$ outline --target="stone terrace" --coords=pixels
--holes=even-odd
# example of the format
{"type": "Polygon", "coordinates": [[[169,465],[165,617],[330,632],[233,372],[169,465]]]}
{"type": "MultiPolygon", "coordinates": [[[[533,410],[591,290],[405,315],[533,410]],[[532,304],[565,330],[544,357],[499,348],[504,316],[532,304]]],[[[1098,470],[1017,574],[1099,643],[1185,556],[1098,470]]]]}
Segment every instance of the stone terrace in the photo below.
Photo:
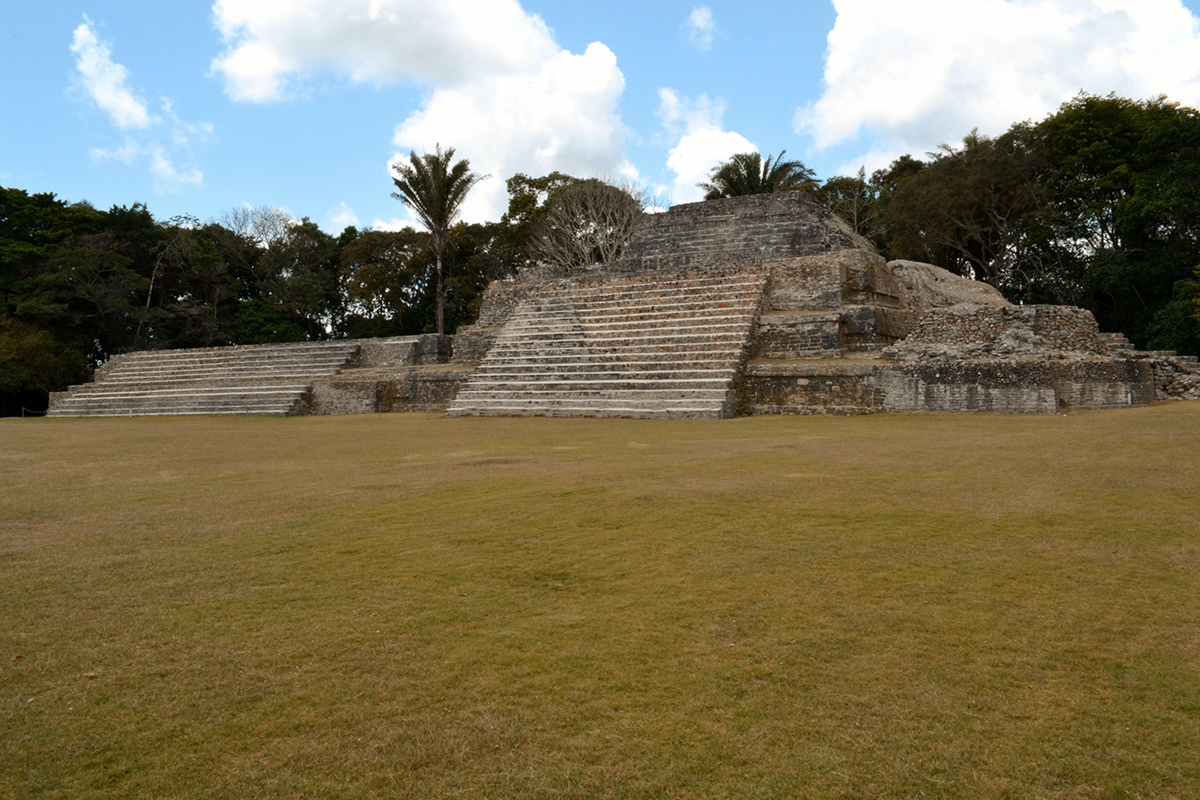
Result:
{"type": "Polygon", "coordinates": [[[474,415],[609,416],[644,418],[716,418],[732,416],[735,407],[734,378],[746,355],[751,332],[757,319],[766,281],[763,270],[750,270],[636,278],[628,277],[589,282],[563,280],[550,283],[520,302],[447,412],[452,416],[474,415]]]}
{"type": "Polygon", "coordinates": [[[761,265],[764,261],[783,257],[810,256],[850,249],[874,249],[869,242],[856,234],[845,224],[802,192],[783,192],[677,205],[665,213],[649,215],[635,233],[620,260],[603,268],[636,273],[714,268],[719,270],[761,265]]]}
{"type": "Polygon", "coordinates": [[[52,396],[48,416],[119,416],[203,414],[239,414],[288,415],[306,412],[306,401],[314,380],[332,375],[358,357],[360,342],[342,341],[175,350],[141,351],[115,357],[97,371],[96,382],[80,385],[52,396]]]}

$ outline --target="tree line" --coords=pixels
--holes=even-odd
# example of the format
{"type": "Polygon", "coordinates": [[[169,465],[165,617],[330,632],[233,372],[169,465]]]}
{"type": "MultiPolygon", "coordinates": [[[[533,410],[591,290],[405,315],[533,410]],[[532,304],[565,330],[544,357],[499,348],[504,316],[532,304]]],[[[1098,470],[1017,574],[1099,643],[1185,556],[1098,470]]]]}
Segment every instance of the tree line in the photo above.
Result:
{"type": "MultiPolygon", "coordinates": [[[[0,186],[0,416],[46,408],[47,393],[87,379],[91,370],[115,353],[133,350],[401,335],[447,330],[474,321],[485,285],[533,262],[569,268],[614,259],[639,220],[647,199],[636,188],[558,174],[510,177],[508,210],[497,223],[457,223],[458,207],[479,176],[440,148],[396,165],[396,197],[408,205],[426,230],[378,231],[349,227],[335,236],[273,208],[238,208],[206,223],[186,216],[158,222],[143,204],[100,210],[87,204],[0,186]]],[[[715,168],[702,187],[709,198],[774,191],[807,190],[891,258],[925,261],[997,286],[1013,302],[1072,304],[1093,310],[1103,330],[1124,331],[1139,347],[1200,353],[1200,112],[1159,99],[1144,101],[1081,95],[1039,123],[1020,122],[995,139],[973,133],[959,146],[945,146],[921,159],[903,155],[884,170],[819,181],[801,162],[739,153],[715,168]]]]}
{"type": "Polygon", "coordinates": [[[1200,352],[1200,111],[1163,100],[1136,101],[1113,96],[1080,95],[1040,122],[1021,122],[995,138],[972,133],[958,146],[946,146],[920,160],[906,154],[872,175],[830,178],[814,194],[878,246],[888,258],[925,261],[997,286],[1011,302],[1077,305],[1092,310],[1102,330],[1124,332],[1139,348],[1200,352]]]}

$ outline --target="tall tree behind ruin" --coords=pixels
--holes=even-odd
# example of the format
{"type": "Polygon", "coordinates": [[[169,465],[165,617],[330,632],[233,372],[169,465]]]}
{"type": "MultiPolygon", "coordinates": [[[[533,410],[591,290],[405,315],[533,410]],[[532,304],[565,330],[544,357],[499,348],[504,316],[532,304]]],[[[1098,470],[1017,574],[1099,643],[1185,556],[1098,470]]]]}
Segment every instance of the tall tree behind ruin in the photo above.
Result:
{"type": "Polygon", "coordinates": [[[818,188],[813,171],[797,160],[784,161],[785,150],[776,157],[764,160],[759,152],[736,154],[713,169],[707,182],[697,185],[706,192],[705,200],[795,190],[811,191],[818,188]]]}
{"type": "Polygon", "coordinates": [[[588,179],[563,188],[550,199],[546,212],[537,221],[528,236],[528,253],[533,260],[569,269],[615,261],[643,218],[644,201],[637,189],[616,186],[597,179],[588,179]]]}
{"type": "Polygon", "coordinates": [[[397,192],[392,195],[406,204],[430,234],[430,247],[435,256],[437,277],[437,291],[436,331],[439,336],[444,335],[444,296],[443,261],[448,241],[448,231],[459,215],[462,204],[471,188],[485,177],[470,171],[469,160],[463,159],[452,163],[455,150],[450,148],[443,152],[438,144],[435,153],[418,156],[411,151],[408,163],[400,162],[392,166],[397,192]]]}

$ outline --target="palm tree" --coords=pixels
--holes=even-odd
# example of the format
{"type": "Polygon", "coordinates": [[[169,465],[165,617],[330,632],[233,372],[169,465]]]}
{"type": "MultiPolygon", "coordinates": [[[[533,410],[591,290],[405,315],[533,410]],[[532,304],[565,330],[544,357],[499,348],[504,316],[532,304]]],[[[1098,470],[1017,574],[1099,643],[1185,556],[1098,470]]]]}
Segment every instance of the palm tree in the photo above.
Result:
{"type": "Polygon", "coordinates": [[[697,185],[706,191],[705,200],[795,190],[810,190],[816,187],[815,173],[799,161],[783,161],[785,150],[773,161],[769,156],[764,162],[759,152],[736,154],[713,169],[708,182],[697,185]]]}
{"type": "Polygon", "coordinates": [[[407,206],[430,234],[429,246],[435,257],[437,276],[436,299],[436,326],[438,336],[444,335],[443,257],[447,246],[447,233],[459,214],[463,201],[471,188],[486,177],[471,172],[467,159],[452,163],[455,150],[449,147],[444,153],[438,144],[435,154],[418,155],[411,151],[408,162],[401,162],[391,165],[396,175],[393,179],[398,191],[391,195],[407,206]]]}

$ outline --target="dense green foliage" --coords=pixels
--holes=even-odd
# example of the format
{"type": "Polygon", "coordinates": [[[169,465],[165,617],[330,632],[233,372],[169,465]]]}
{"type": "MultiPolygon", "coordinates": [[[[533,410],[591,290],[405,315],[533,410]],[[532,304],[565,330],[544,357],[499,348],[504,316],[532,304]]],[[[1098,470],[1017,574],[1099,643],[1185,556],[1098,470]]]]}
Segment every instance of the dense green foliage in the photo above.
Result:
{"type": "Polygon", "coordinates": [[[796,190],[816,189],[815,174],[800,161],[784,161],[785,150],[776,157],[763,159],[758,152],[736,154],[713,169],[708,181],[698,185],[706,192],[705,200],[796,190]]]}
{"type": "Polygon", "coordinates": [[[1125,332],[1139,347],[1200,353],[1200,279],[1200,112],[1159,99],[1147,101],[1081,95],[1039,123],[1019,123],[995,139],[971,133],[960,147],[944,146],[923,162],[906,155],[872,176],[838,177],[825,182],[816,195],[863,234],[872,238],[888,257],[926,261],[997,286],[1013,302],[1075,304],[1093,311],[1102,329],[1125,332]]]}

